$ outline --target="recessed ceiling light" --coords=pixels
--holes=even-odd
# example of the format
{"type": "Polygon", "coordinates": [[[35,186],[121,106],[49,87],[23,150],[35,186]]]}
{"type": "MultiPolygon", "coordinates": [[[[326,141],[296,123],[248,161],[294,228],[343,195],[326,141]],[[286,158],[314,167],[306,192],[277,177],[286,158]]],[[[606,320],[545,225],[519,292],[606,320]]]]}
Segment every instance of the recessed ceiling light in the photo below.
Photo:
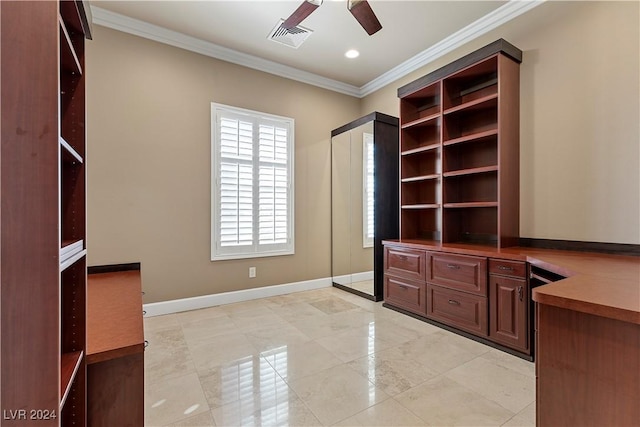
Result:
{"type": "Polygon", "coordinates": [[[357,50],[351,49],[352,50],[348,50],[345,54],[346,57],[351,59],[355,58],[359,56],[359,52],[357,50]]]}

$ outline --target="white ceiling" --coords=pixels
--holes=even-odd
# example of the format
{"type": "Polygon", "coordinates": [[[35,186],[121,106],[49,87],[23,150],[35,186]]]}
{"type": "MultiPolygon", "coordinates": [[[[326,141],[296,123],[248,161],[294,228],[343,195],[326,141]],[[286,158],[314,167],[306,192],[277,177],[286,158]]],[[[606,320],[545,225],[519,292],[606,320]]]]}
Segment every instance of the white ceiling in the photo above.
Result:
{"type": "Polygon", "coordinates": [[[535,7],[539,1],[490,1],[368,0],[383,27],[381,31],[371,36],[367,34],[346,8],[347,0],[327,0],[300,24],[314,31],[298,50],[266,39],[280,19],[286,19],[303,0],[274,1],[270,0],[156,1],[139,1],[92,1],[93,22],[99,24],[261,70],[278,74],[355,96],[363,96],[423,65],[458,46],[535,7]],[[355,59],[346,59],[344,53],[350,49],[357,49],[361,55],[355,59]]]}

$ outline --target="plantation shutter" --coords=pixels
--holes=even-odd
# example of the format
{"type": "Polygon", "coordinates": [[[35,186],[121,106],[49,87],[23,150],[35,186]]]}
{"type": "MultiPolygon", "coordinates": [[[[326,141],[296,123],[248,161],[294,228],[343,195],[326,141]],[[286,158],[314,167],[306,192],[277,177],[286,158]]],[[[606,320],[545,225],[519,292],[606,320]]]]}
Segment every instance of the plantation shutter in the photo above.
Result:
{"type": "Polygon", "coordinates": [[[260,125],[259,142],[259,244],[267,244],[286,243],[288,238],[287,224],[288,220],[288,189],[287,164],[288,155],[287,144],[287,129],[273,125],[260,125]]]}
{"type": "Polygon", "coordinates": [[[293,253],[292,154],[293,120],[219,105],[212,103],[212,260],[288,254],[293,253]]]}
{"type": "Polygon", "coordinates": [[[222,117],[220,127],[220,236],[220,246],[253,245],[253,123],[227,117],[222,117]]]}

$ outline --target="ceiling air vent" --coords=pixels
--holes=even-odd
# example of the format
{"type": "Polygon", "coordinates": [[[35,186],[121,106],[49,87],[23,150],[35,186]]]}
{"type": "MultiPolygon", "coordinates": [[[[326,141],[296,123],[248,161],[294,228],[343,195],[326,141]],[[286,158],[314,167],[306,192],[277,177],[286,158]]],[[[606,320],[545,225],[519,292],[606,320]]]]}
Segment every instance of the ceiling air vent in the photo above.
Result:
{"type": "Polygon", "coordinates": [[[292,48],[297,48],[314,32],[311,30],[301,26],[297,26],[287,29],[283,28],[284,19],[281,19],[276,25],[269,35],[268,39],[278,43],[283,44],[292,48]]]}

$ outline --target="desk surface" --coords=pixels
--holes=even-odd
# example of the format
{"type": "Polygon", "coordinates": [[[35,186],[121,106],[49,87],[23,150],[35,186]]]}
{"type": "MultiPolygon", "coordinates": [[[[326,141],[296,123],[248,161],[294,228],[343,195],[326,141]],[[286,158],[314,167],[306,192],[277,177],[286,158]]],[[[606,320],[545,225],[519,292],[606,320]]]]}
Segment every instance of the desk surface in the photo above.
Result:
{"type": "Polygon", "coordinates": [[[473,245],[459,244],[443,245],[438,242],[429,242],[413,240],[391,240],[382,242],[391,245],[395,243],[422,249],[515,260],[526,261],[533,265],[561,275],[568,278],[556,282],[534,288],[532,292],[533,300],[541,304],[545,304],[632,323],[640,324],[640,257],[583,252],[516,247],[497,249],[473,245]]]}
{"type": "Polygon", "coordinates": [[[142,300],[140,271],[125,271],[121,272],[92,274],[88,275],[87,288],[87,364],[95,363],[119,357],[144,351],[144,337],[142,315],[142,300]]]}

